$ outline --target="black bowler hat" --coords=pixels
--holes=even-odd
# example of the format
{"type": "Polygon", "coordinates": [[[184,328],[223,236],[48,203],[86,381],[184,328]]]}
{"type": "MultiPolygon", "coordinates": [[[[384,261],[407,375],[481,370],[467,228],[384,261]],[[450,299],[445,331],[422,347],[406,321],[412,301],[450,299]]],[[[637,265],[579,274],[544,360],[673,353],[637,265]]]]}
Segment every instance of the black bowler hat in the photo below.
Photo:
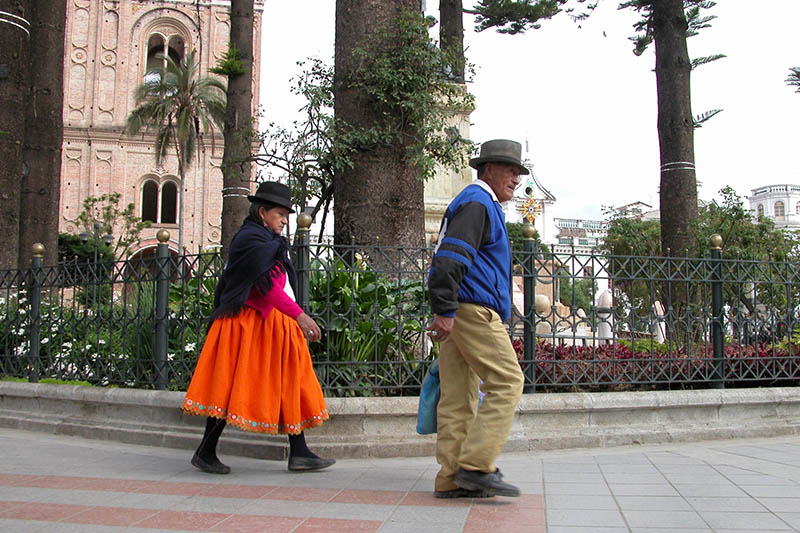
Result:
{"type": "Polygon", "coordinates": [[[262,182],[254,195],[249,195],[248,200],[254,202],[274,204],[288,209],[291,214],[295,212],[292,208],[291,195],[291,191],[286,185],[276,182],[262,182]]]}

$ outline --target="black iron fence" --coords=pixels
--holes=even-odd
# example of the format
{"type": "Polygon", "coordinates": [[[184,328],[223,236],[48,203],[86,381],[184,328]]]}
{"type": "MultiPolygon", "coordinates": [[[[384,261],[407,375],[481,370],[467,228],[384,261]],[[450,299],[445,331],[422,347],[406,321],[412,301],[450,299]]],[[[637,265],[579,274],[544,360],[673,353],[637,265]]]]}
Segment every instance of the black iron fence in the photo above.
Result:
{"type": "MultiPolygon", "coordinates": [[[[708,258],[669,258],[540,253],[530,240],[514,258],[514,314],[508,328],[530,391],[600,390],[775,385],[795,385],[800,377],[800,267],[791,263],[722,259],[719,248],[711,248],[708,258]]],[[[36,256],[30,268],[0,273],[0,376],[37,380],[45,378],[87,381],[94,384],[181,390],[186,388],[204,339],[216,284],[223,265],[219,256],[213,253],[175,258],[162,243],[156,257],[134,261],[70,263],[44,267],[36,256]]],[[[315,367],[327,395],[417,395],[430,360],[436,357],[437,348],[424,333],[431,316],[425,282],[433,250],[427,248],[347,247],[308,243],[308,232],[298,231],[293,252],[299,276],[298,301],[319,322],[324,337],[310,346],[315,367]]]]}

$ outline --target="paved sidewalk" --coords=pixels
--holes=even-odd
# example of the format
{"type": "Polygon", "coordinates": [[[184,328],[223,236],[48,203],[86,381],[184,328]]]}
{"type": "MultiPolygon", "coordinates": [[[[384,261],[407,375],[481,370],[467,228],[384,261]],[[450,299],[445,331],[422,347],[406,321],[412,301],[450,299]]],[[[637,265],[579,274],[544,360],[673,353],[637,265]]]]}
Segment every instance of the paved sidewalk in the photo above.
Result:
{"type": "Polygon", "coordinates": [[[434,500],[431,491],[437,467],[433,458],[342,460],[326,472],[288,473],[285,463],[227,456],[222,459],[234,469],[227,477],[204,474],[189,465],[190,452],[0,429],[0,532],[56,531],[95,532],[138,531],[321,532],[490,532],[494,533],[591,532],[800,531],[800,437],[514,454],[503,454],[498,463],[508,481],[521,486],[522,497],[483,500],[434,500]]]}

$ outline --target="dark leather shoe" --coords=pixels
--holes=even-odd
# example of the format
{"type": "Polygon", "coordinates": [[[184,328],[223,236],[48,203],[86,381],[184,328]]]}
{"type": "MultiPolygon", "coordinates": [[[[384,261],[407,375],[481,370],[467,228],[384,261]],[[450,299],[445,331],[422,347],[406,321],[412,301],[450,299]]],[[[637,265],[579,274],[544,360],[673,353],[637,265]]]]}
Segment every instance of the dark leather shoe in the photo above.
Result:
{"type": "Polygon", "coordinates": [[[463,498],[487,498],[491,496],[487,492],[482,490],[469,490],[461,488],[444,491],[434,491],[434,497],[440,499],[463,498]]]}
{"type": "Polygon", "coordinates": [[[196,453],[191,460],[191,464],[197,468],[205,472],[215,474],[230,474],[231,469],[216,458],[213,462],[209,463],[199,457],[196,453]]]}
{"type": "Polygon", "coordinates": [[[314,471],[324,469],[336,463],[335,459],[327,459],[316,457],[290,457],[288,463],[288,469],[291,471],[314,471]]]}
{"type": "Polygon", "coordinates": [[[487,492],[490,496],[499,496],[518,497],[520,493],[519,489],[511,484],[505,483],[502,479],[502,475],[498,469],[493,472],[472,471],[459,468],[454,477],[454,483],[465,490],[483,491],[487,492]]]}

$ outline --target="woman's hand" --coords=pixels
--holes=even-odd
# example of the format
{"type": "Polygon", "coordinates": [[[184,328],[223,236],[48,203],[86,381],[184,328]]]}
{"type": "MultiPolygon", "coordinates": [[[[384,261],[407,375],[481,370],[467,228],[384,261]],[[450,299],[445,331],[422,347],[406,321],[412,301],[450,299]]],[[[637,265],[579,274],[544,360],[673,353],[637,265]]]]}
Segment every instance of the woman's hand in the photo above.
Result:
{"type": "Polygon", "coordinates": [[[321,340],[321,331],[319,327],[316,323],[310,316],[303,312],[295,319],[310,343],[321,340]]]}

